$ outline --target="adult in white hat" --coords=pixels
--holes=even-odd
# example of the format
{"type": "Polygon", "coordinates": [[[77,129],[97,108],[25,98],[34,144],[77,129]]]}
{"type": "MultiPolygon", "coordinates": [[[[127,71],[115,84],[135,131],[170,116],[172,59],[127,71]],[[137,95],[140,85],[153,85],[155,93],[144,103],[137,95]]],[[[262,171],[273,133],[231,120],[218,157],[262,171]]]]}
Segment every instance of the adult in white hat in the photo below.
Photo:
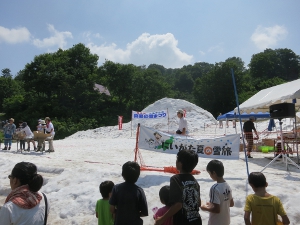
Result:
{"type": "Polygon", "coordinates": [[[54,152],[53,141],[54,136],[55,134],[54,127],[52,123],[50,118],[48,117],[45,118],[46,126],[46,132],[47,134],[51,134],[51,136],[45,139],[48,141],[49,141],[49,148],[48,152],[54,152]]]}
{"type": "Polygon", "coordinates": [[[187,121],[184,117],[184,111],[180,109],[180,110],[177,111],[177,116],[179,119],[179,126],[177,132],[176,130],[176,134],[186,135],[187,133],[187,121]]]}
{"type": "Polygon", "coordinates": [[[247,157],[250,158],[254,158],[251,155],[252,150],[253,146],[253,136],[252,129],[256,135],[257,139],[259,138],[259,137],[254,124],[253,122],[255,121],[255,117],[251,116],[250,116],[249,120],[244,123],[243,128],[244,133],[246,141],[247,141],[247,157]]]}

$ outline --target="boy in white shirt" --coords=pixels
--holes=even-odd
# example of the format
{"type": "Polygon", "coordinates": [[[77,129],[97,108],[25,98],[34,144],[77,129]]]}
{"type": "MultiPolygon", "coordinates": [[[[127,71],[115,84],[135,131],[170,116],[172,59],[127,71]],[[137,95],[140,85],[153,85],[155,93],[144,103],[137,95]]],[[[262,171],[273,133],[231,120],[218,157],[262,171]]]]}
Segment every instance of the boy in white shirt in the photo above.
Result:
{"type": "Polygon", "coordinates": [[[201,206],[201,209],[209,212],[209,218],[208,225],[230,225],[230,207],[234,207],[234,202],[232,196],[232,191],[230,187],[227,182],[223,179],[224,171],[224,167],[222,162],[218,160],[211,160],[208,164],[206,169],[212,179],[218,182],[212,186],[209,193],[210,199],[206,204],[201,206]]]}

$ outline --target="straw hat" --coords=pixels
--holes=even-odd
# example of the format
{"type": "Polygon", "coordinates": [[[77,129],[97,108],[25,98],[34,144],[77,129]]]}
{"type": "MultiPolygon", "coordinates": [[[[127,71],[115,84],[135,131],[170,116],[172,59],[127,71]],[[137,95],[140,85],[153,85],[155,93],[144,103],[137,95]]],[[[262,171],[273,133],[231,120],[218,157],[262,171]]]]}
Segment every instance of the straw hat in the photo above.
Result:
{"type": "Polygon", "coordinates": [[[184,111],[181,109],[176,112],[179,113],[184,114],[184,111]]]}

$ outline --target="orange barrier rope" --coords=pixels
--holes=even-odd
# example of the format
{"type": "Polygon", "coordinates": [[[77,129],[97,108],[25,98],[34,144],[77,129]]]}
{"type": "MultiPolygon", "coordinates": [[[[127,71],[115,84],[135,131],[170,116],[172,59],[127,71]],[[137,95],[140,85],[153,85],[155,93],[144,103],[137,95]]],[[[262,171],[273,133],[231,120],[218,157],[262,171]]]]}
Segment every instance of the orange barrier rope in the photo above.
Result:
{"type": "MultiPolygon", "coordinates": [[[[179,172],[176,168],[172,166],[160,168],[156,167],[153,167],[141,166],[141,171],[152,171],[163,172],[168,173],[179,174],[179,172]]],[[[194,170],[190,173],[193,175],[197,175],[201,173],[201,172],[197,170],[194,170]]]]}

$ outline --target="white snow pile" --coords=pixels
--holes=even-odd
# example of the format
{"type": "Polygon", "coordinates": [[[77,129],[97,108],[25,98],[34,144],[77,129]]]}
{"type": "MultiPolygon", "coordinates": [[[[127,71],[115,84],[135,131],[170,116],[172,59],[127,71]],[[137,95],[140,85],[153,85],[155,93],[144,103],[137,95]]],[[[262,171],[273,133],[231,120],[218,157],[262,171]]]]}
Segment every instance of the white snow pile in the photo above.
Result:
{"type": "MultiPolygon", "coordinates": [[[[121,175],[122,166],[125,162],[134,160],[134,150],[136,146],[135,133],[137,122],[161,130],[169,130],[174,133],[177,128],[178,119],[175,112],[179,109],[185,109],[189,128],[192,136],[202,136],[212,134],[216,136],[235,133],[241,133],[240,123],[237,123],[237,129],[233,128],[232,122],[224,123],[221,129],[210,113],[188,102],[177,99],[164,98],[150,105],[142,111],[147,112],[152,112],[169,109],[169,127],[166,119],[158,120],[133,120],[133,132],[131,136],[131,122],[123,124],[123,129],[119,131],[118,126],[102,127],[96,129],[78,132],[70,137],[63,140],[54,140],[55,153],[17,152],[17,144],[13,142],[11,151],[0,151],[0,207],[4,204],[6,197],[11,191],[10,182],[7,178],[16,163],[23,161],[31,162],[37,165],[38,173],[42,174],[45,182],[41,190],[47,195],[51,207],[48,219],[48,225],[68,225],[97,224],[95,209],[96,201],[102,197],[99,191],[99,184],[106,180],[110,180],[117,184],[124,181],[121,175]]],[[[299,208],[300,190],[300,171],[296,166],[289,164],[287,172],[285,161],[275,161],[266,168],[264,167],[270,163],[275,153],[253,152],[253,159],[249,159],[248,166],[249,172],[260,171],[265,168],[264,173],[268,182],[267,190],[270,194],[278,196],[281,200],[290,220],[293,225],[299,224],[300,218],[299,208]]],[[[230,210],[231,225],[245,225],[243,217],[246,196],[253,193],[247,181],[247,168],[244,160],[245,152],[240,152],[240,160],[222,160],[225,168],[224,178],[231,187],[235,204],[230,210]]],[[[162,186],[170,184],[170,178],[173,174],[150,171],[142,171],[136,184],[144,189],[147,200],[149,216],[143,217],[144,225],[154,225],[152,207],[162,207],[159,197],[159,191],[162,186]]],[[[170,166],[176,166],[176,155],[171,152],[165,151],[159,152],[139,149],[146,165],[157,167],[170,166]]],[[[195,176],[200,186],[201,199],[203,204],[209,200],[209,191],[214,182],[206,171],[206,167],[210,159],[199,157],[199,161],[195,169],[201,171],[201,174],[195,176]]],[[[278,136],[279,126],[279,121],[275,119],[276,127],[272,132],[265,132],[268,126],[268,120],[254,122],[260,135],[260,141],[273,135],[274,139],[278,136]]],[[[286,132],[290,132],[294,124],[291,118],[282,119],[282,129],[286,132]]],[[[204,224],[208,223],[209,213],[199,210],[204,224]]],[[[290,156],[293,161],[297,162],[297,153],[290,156]]],[[[297,145],[290,144],[294,151],[297,145]]]]}
{"type": "MultiPolygon", "coordinates": [[[[176,131],[178,127],[178,123],[177,110],[181,109],[186,111],[186,118],[188,122],[188,129],[190,133],[196,133],[203,128],[217,123],[216,119],[215,119],[211,113],[194,104],[184,100],[178,99],[166,98],[157,101],[143,109],[142,112],[157,112],[163,110],[168,110],[169,118],[155,119],[151,119],[147,120],[143,119],[133,119],[132,122],[126,123],[123,124],[122,130],[118,130],[118,125],[114,126],[102,127],[86,131],[80,131],[67,138],[75,139],[92,138],[106,138],[108,133],[113,138],[134,136],[138,123],[150,127],[163,131],[172,132],[176,131]]],[[[117,124],[117,117],[116,122],[117,124]]]]}

